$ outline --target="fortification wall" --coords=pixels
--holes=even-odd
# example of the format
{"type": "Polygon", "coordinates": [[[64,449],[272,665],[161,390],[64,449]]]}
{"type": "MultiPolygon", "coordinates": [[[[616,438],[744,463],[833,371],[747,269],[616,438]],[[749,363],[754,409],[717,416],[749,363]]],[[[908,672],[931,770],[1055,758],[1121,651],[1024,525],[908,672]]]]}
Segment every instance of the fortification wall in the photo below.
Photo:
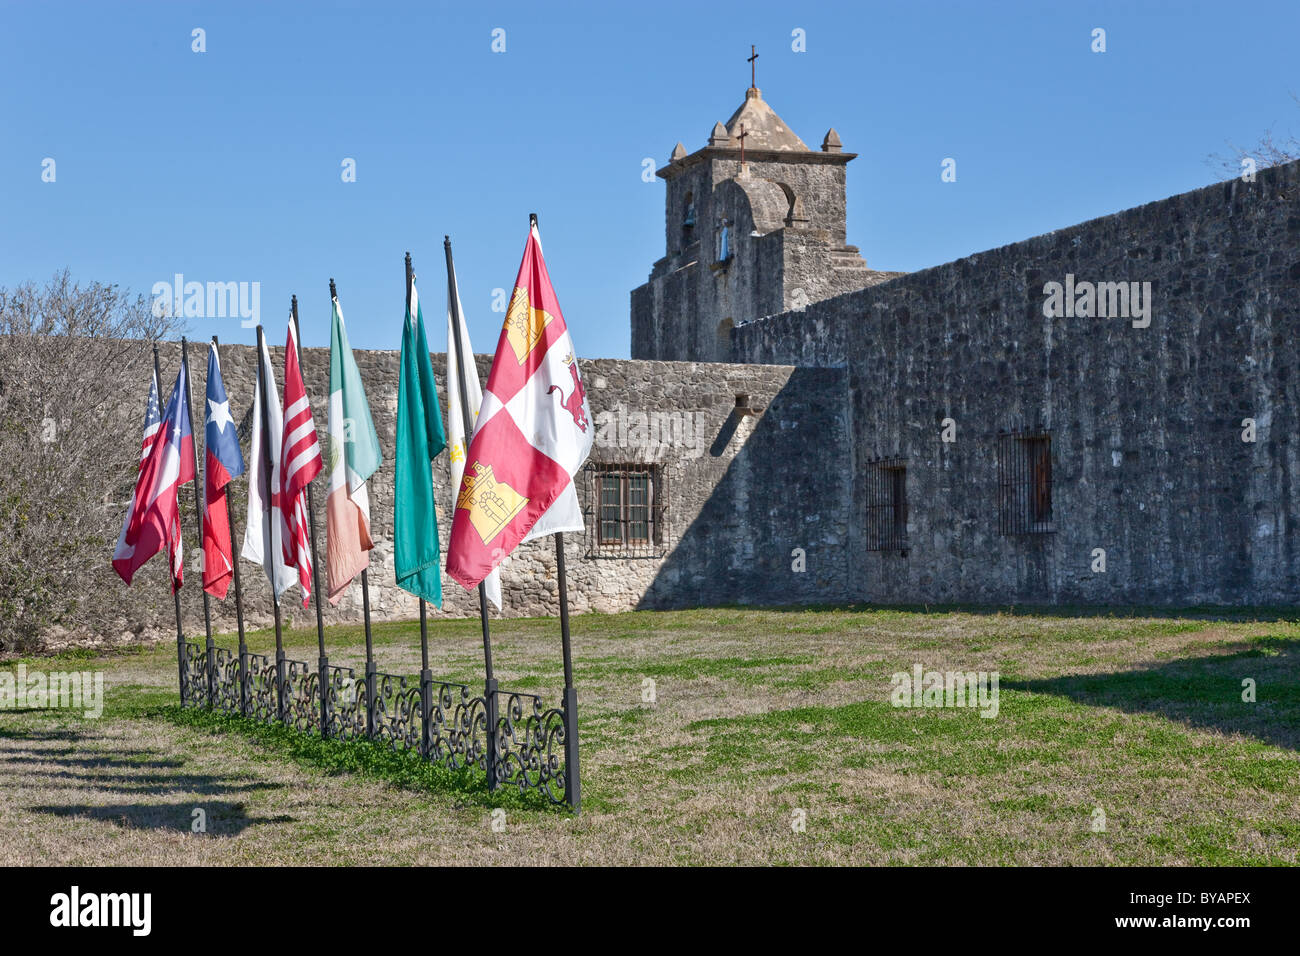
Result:
{"type": "MultiPolygon", "coordinates": [[[[631,556],[600,546],[594,531],[594,479],[585,473],[577,486],[588,524],[586,533],[565,535],[571,607],[577,613],[729,603],[792,604],[843,598],[849,580],[842,554],[848,523],[848,488],[805,466],[833,449],[848,453],[848,420],[843,408],[844,376],[838,371],[771,366],[590,360],[581,362],[596,432],[592,463],[655,465],[655,514],[663,522],[657,536],[631,556]],[[736,413],[737,394],[762,411],[753,416],[736,413]],[[802,547],[808,571],[793,571],[792,550],[802,547]]],[[[417,600],[396,586],[392,564],[393,454],[399,357],[396,351],[355,351],[386,460],[369,484],[375,547],[369,572],[372,612],[377,621],[418,617],[417,600]]],[[[523,545],[503,566],[504,614],[512,616],[559,613],[553,538],[523,545]]],[[[222,345],[223,375],[246,456],[257,351],[249,345],[222,345]]],[[[192,488],[181,495],[188,559],[182,602],[188,632],[202,631],[202,610],[192,488]]],[[[303,350],[304,377],[322,444],[325,440],[329,349],[303,350]]],[[[175,632],[161,558],[154,558],[135,584],[157,592],[153,618],[143,630],[160,634],[175,632]]],[[[248,626],[268,626],[271,620],[269,588],[259,566],[241,562],[248,626]]],[[[444,561],[453,500],[446,452],[432,468],[444,561]]],[[[433,616],[477,615],[477,597],[443,574],[445,606],[433,616]]],[[[326,623],[359,622],[362,614],[360,583],[354,582],[337,608],[326,607],[326,623]]],[[[205,345],[190,346],[196,416],[202,411],[206,372],[205,345]]],[[[295,587],[282,606],[286,619],[306,627],[315,619],[295,587]]],[[[236,539],[242,540],[246,510],[246,480],[232,483],[232,510],[236,539]]],[[[178,343],[167,343],[161,351],[164,392],[170,387],[180,360],[178,343]]],[[[229,632],[235,625],[233,591],[225,602],[212,601],[216,629],[229,632]]],[[[315,486],[318,549],[324,562],[324,475],[315,486]]],[[[117,483],[123,503],[129,496],[133,476],[121,475],[117,483]]],[[[122,399],[131,410],[141,401],[139,382],[122,399]]],[[[433,355],[435,373],[443,389],[445,355],[433,355]]],[[[476,356],[480,377],[486,382],[491,356],[476,356]]],[[[283,348],[271,349],[279,380],[283,348]]],[[[138,428],[138,414],[124,415],[124,428],[138,428]]],[[[103,560],[107,562],[113,543],[106,540],[103,560]]],[[[138,433],[122,435],[122,441],[138,441],[138,433]]]]}
{"type": "Polygon", "coordinates": [[[1300,162],[1260,172],[1256,183],[1233,181],[1161,200],[737,327],[732,333],[732,357],[737,362],[841,367],[848,376],[855,483],[850,542],[853,596],[887,602],[1296,603],[1300,589],[1300,162]],[[999,534],[998,434],[1016,428],[1051,432],[1053,532],[1008,536],[999,534]],[[871,460],[895,456],[907,459],[907,551],[867,551],[863,541],[871,460]],[[1150,289],[1150,318],[1045,315],[1046,283],[1066,283],[1068,275],[1077,283],[1126,282],[1150,289]],[[1256,441],[1243,441],[1244,419],[1255,422],[1256,441]],[[956,441],[943,442],[944,419],[952,419],[956,441]],[[1095,571],[1095,549],[1105,550],[1105,572],[1095,571]]]}

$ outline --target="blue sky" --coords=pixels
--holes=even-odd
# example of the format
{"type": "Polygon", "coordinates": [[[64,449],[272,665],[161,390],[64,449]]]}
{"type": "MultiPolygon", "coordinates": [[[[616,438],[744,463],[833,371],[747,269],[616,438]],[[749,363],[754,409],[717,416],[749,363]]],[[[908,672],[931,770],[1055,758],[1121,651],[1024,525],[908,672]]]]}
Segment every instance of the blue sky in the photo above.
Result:
{"type": "MultiPolygon", "coordinates": [[[[641,180],[644,157],[662,166],[678,139],[692,152],[744,99],[750,43],[759,46],[758,83],[771,106],[815,149],[830,125],[859,157],[849,167],[849,236],[874,268],[913,271],[1222,179],[1206,160],[1231,142],[1253,145],[1265,131],[1300,134],[1299,4],[1295,3],[773,3],[296,3],[178,2],[22,3],[0,0],[0,286],[49,276],[66,265],[77,279],[115,282],[145,294],[160,280],[260,282],[262,320],[278,344],[291,291],[300,298],[304,345],[328,345],[328,278],[335,276],[354,347],[396,349],[400,343],[403,252],[415,256],[433,348],[445,348],[443,234],[452,234],[466,315],[478,352],[493,349],[503,316],[492,311],[494,289],[512,285],[531,212],[538,211],[550,273],[579,350],[588,357],[628,356],[628,295],[663,252],[663,184],[641,180]],[[942,183],[940,163],[957,159],[957,182],[942,183]],[[1106,29],[1107,52],[1089,49],[1095,27],[1106,29]],[[341,182],[343,158],[356,160],[356,183],[341,182]],[[194,27],[206,32],[206,53],[191,51],[194,27]],[[46,157],[55,159],[55,183],[40,179],[46,157]],[[505,30],[505,53],[491,51],[495,28],[505,30]],[[793,30],[806,34],[806,52],[792,51],[793,30]]],[[[236,318],[190,320],[192,337],[253,342],[236,318]]]]}

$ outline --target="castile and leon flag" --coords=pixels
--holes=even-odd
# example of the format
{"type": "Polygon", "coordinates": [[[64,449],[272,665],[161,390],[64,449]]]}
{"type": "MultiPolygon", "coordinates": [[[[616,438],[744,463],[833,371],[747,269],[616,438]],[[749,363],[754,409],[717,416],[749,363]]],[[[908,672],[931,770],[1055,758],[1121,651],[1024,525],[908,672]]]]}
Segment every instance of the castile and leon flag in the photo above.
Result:
{"type": "Polygon", "coordinates": [[[573,480],[587,458],[593,442],[593,427],[576,353],[545,265],[537,225],[533,221],[490,372],[478,420],[468,447],[464,473],[457,493],[446,568],[451,577],[467,589],[475,587],[522,542],[556,532],[584,530],[583,518],[573,480]]]}

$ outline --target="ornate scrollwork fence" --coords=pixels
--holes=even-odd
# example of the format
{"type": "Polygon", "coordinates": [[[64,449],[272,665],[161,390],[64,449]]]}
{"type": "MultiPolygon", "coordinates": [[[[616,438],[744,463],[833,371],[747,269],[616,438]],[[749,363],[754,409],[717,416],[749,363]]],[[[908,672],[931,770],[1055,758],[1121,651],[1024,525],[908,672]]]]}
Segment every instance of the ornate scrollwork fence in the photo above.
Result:
{"type": "Polygon", "coordinates": [[[395,750],[411,750],[430,762],[455,770],[472,766],[486,773],[490,788],[515,787],[522,793],[536,791],[555,804],[573,803],[567,772],[566,743],[570,733],[571,706],[547,707],[540,696],[498,688],[494,680],[477,695],[467,684],[435,680],[427,670],[417,679],[373,670],[360,674],[353,668],[243,652],[184,640],[179,654],[181,706],[241,715],[267,723],[281,723],[300,732],[345,740],[375,740],[395,750]],[[325,710],[325,722],[321,722],[322,690],[325,710]]]}

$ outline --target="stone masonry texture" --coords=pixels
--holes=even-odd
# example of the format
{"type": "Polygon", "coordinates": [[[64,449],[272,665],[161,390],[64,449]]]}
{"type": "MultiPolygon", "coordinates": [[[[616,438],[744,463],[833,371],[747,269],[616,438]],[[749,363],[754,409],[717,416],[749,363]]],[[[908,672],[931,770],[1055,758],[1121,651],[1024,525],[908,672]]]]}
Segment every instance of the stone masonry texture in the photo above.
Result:
{"type": "Polygon", "coordinates": [[[1295,604],[1300,588],[1300,162],[1262,171],[1254,183],[1235,180],[1145,205],[741,325],[731,333],[732,361],[837,368],[846,373],[842,403],[851,419],[851,454],[821,467],[854,475],[846,559],[852,597],[882,602],[1241,604],[1295,604]],[[1013,429],[1051,432],[1053,533],[1000,536],[996,436],[1013,429]],[[1149,328],[1135,328],[1127,318],[1046,318],[1044,285],[1065,282],[1068,273],[1078,282],[1150,282],[1153,299],[1149,328]],[[906,551],[866,551],[863,538],[869,461],[905,457],[908,510],[906,551]],[[942,442],[943,421],[952,418],[957,440],[942,442]],[[1095,549],[1105,549],[1106,571],[1093,571],[1095,549]],[[1256,442],[1243,441],[1247,418],[1256,422],[1256,442]]]}
{"type": "MultiPolygon", "coordinates": [[[[658,542],[633,557],[610,556],[595,544],[591,479],[580,474],[577,492],[587,514],[588,532],[565,535],[570,603],[575,613],[732,603],[797,604],[846,598],[848,579],[844,558],[850,508],[848,476],[804,467],[833,448],[841,458],[848,450],[848,415],[841,405],[825,397],[845,393],[843,370],[592,359],[581,364],[596,432],[592,463],[655,465],[662,527],[658,542]],[[807,571],[792,571],[794,549],[803,549],[807,571]],[[742,395],[757,414],[737,413],[735,396],[742,395]]],[[[369,572],[372,615],[377,621],[418,617],[418,600],[396,586],[392,566],[393,453],[399,353],[356,350],[355,354],[386,460],[369,484],[375,545],[369,572]]],[[[504,615],[557,615],[558,589],[553,537],[523,545],[503,564],[504,615]]],[[[256,350],[251,345],[221,345],[223,375],[246,457],[249,449],[256,350]]],[[[185,487],[180,496],[188,558],[182,601],[187,634],[202,633],[202,601],[194,543],[197,539],[192,488],[185,487]]],[[[328,348],[304,348],[301,366],[323,448],[327,439],[328,348]]],[[[247,626],[264,627],[272,623],[269,587],[259,565],[240,562],[247,626]]],[[[444,564],[453,501],[446,451],[431,466],[444,564]]],[[[431,616],[473,616],[478,612],[477,592],[468,592],[443,573],[444,608],[431,616]]],[[[174,628],[170,596],[161,582],[142,575],[136,586],[158,589],[155,617],[143,630],[163,634],[174,628]]],[[[326,624],[362,620],[360,580],[354,582],[335,609],[324,603],[326,624]]],[[[206,375],[206,343],[189,345],[196,417],[202,411],[206,375]]],[[[230,485],[236,551],[242,541],[246,512],[246,478],[240,477],[230,485]]],[[[296,626],[311,626],[315,611],[301,608],[301,593],[295,586],[282,601],[282,614],[296,626]]],[[[318,548],[324,577],[326,475],[314,482],[318,548]]],[[[165,393],[170,388],[180,361],[180,343],[165,343],[160,350],[165,393]]],[[[234,631],[234,589],[224,601],[211,600],[216,630],[234,631]]],[[[432,356],[440,389],[445,387],[445,355],[432,356]]],[[[283,348],[270,348],[278,382],[282,377],[283,348]]],[[[476,356],[481,379],[485,382],[492,357],[476,356]]],[[[132,475],[120,479],[122,502],[129,498],[132,475]]],[[[124,416],[124,428],[138,427],[137,415],[124,416]]],[[[133,410],[140,398],[132,393],[122,400],[133,410]]],[[[202,439],[202,423],[196,418],[196,439],[202,439]]]]}

